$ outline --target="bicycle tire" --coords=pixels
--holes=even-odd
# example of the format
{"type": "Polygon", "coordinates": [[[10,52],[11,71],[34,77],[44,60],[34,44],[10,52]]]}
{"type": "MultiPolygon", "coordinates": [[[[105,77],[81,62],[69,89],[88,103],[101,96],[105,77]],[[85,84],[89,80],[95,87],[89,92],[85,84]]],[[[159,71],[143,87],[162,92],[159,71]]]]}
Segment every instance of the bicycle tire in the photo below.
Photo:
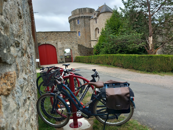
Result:
{"type": "MultiPolygon", "coordinates": [[[[44,87],[44,89],[47,88],[48,86],[43,86],[43,81],[42,82],[38,80],[41,80],[41,79],[43,80],[41,76],[38,77],[36,81],[37,88],[40,95],[43,95],[43,94],[48,93],[43,91],[43,89],[40,89],[44,87]],[[41,82],[40,84],[38,83],[41,82]]],[[[75,84],[74,85],[75,85],[75,88],[80,87],[82,85],[81,81],[79,81],[79,84],[76,78],[74,78],[74,82],[75,84]]],[[[65,81],[66,83],[65,84],[69,87],[70,86],[69,83],[66,80],[68,80],[66,79],[65,81]]],[[[79,94],[81,94],[83,92],[83,88],[80,89],[79,94]]],[[[75,75],[80,76],[82,77],[82,75],[77,73],[74,73],[75,75]]],[[[77,97],[78,93],[76,94],[77,97]]],[[[83,80],[83,82],[85,81],[83,80]]],[[[49,91],[50,92],[51,90],[49,91]]]]}
{"type": "MultiPolygon", "coordinates": [[[[132,101],[130,104],[130,113],[118,114],[109,114],[108,120],[106,121],[106,125],[115,126],[113,125],[118,126],[119,126],[126,123],[126,122],[130,120],[132,116],[134,111],[134,107],[132,101]],[[120,122],[120,119],[124,119],[122,120],[120,122]],[[115,118],[119,117],[118,118],[118,119],[115,118]]],[[[95,101],[93,109],[94,114],[99,114],[98,111],[100,111],[101,112],[106,114],[107,113],[106,108],[105,99],[103,99],[104,101],[104,103],[101,103],[99,100],[95,101]],[[97,110],[97,108],[98,108],[101,107],[103,108],[97,110]],[[101,104],[103,104],[98,106],[99,102],[101,104]],[[106,110],[102,112],[102,110],[106,110]]],[[[104,115],[100,116],[95,116],[98,121],[104,124],[107,117],[107,115],[104,115]]]]}
{"type": "Polygon", "coordinates": [[[40,95],[47,94],[45,93],[51,92],[52,87],[53,88],[55,86],[51,86],[50,88],[50,86],[44,86],[44,84],[43,86],[44,82],[41,82],[38,88],[38,91],[40,95]],[[49,88],[51,90],[46,90],[47,89],[48,89],[48,87],[49,87],[49,88]]]}
{"type": "MultiPolygon", "coordinates": [[[[49,113],[46,112],[45,108],[46,106],[44,106],[44,101],[45,101],[45,99],[42,99],[42,101],[41,101],[41,108],[44,114],[48,117],[54,118],[54,117],[51,116],[51,115],[49,115],[49,113]]],[[[64,94],[64,92],[62,92],[58,96],[60,96],[61,98],[63,98],[68,105],[69,108],[72,109],[70,108],[70,101],[69,98],[64,94]],[[68,103],[67,102],[68,102],[68,103]]],[[[53,105],[53,101],[51,100],[51,105],[53,105]]],[[[59,121],[58,120],[61,120],[61,119],[57,119],[55,118],[55,120],[59,121]]],[[[63,117],[67,117],[64,114],[63,117]]],[[[58,109],[57,112],[58,112],[58,109]]],[[[46,104],[45,104],[46,105],[46,104]]]]}
{"type": "Polygon", "coordinates": [[[38,81],[41,79],[43,78],[40,76],[39,76],[36,81],[36,85],[38,90],[40,84],[38,83],[42,81],[38,81]]]}
{"type": "MultiPolygon", "coordinates": [[[[79,92],[80,95],[83,91],[85,89],[82,87],[79,92]]],[[[74,72],[75,75],[83,77],[81,74],[75,73],[74,72]]],[[[83,80],[82,81],[84,82],[82,83],[79,81],[80,82],[80,86],[86,82],[83,80]]],[[[78,87],[79,87],[79,86],[78,85],[78,87]]]]}
{"type": "Polygon", "coordinates": [[[52,103],[49,101],[52,97],[52,99],[56,99],[54,97],[54,95],[50,94],[45,94],[43,95],[38,99],[37,104],[37,110],[38,114],[43,121],[47,124],[51,126],[56,128],[60,128],[66,125],[69,121],[70,117],[70,113],[71,113],[69,108],[65,101],[60,97],[58,95],[56,98],[57,103],[55,104],[55,108],[52,109],[52,103]],[[43,100],[45,104],[44,106],[44,110],[43,107],[43,100]],[[65,115],[65,117],[63,116],[62,118],[62,115],[65,115]],[[57,112],[59,111],[60,113],[57,112]]]}
{"type": "MultiPolygon", "coordinates": [[[[77,78],[74,77],[74,83],[75,91],[78,90],[76,89],[82,85],[81,81],[77,78]]],[[[64,80],[64,84],[70,88],[69,79],[67,78],[65,79],[64,80]]],[[[78,92],[77,91],[75,95],[76,97],[77,95],[82,93],[84,88],[81,88],[78,92]]],[[[83,76],[77,73],[74,73],[75,75],[80,76],[82,77],[83,76]]],[[[83,81],[84,81],[84,80],[83,79],[83,81]]]]}
{"type": "MultiPolygon", "coordinates": [[[[38,87],[38,91],[40,95],[42,95],[46,93],[53,92],[56,87],[54,86],[50,86],[52,87],[48,86],[44,86],[44,84],[43,86],[44,82],[41,82],[38,87]]],[[[75,78],[74,81],[75,88],[80,87],[82,85],[80,81],[79,82],[79,86],[77,81],[75,78]]],[[[82,93],[83,92],[83,88],[81,91],[80,89],[78,93],[77,91],[75,95],[77,96],[77,95],[82,93]]],[[[69,79],[65,79],[65,85],[69,87],[70,87],[69,83],[66,81],[69,79]]]]}

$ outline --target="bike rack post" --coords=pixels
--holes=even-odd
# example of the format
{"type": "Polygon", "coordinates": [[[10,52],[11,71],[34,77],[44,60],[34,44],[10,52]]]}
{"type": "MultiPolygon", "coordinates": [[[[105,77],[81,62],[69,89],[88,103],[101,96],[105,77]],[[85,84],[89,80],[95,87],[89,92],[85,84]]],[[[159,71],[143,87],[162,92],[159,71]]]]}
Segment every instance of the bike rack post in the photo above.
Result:
{"type": "MultiPolygon", "coordinates": [[[[69,126],[72,128],[78,128],[83,125],[82,124],[82,123],[77,121],[78,118],[76,114],[77,112],[77,110],[74,104],[73,105],[72,103],[70,107],[72,108],[73,117],[73,121],[69,126]]],[[[70,84],[70,88],[73,93],[75,93],[74,79],[74,78],[73,74],[70,74],[69,76],[70,84]]]]}

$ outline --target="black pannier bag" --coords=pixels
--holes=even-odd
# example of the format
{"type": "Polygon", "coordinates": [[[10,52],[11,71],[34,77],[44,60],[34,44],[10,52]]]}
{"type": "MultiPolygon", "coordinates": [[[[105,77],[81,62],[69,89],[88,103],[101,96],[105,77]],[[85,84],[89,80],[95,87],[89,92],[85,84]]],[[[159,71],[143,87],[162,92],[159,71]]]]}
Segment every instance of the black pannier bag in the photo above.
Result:
{"type": "Polygon", "coordinates": [[[106,82],[105,81],[104,86],[101,91],[103,92],[103,97],[106,97],[106,105],[108,113],[129,113],[130,111],[130,96],[131,96],[129,87],[129,83],[127,82],[119,82],[111,80],[110,80],[106,82]]]}

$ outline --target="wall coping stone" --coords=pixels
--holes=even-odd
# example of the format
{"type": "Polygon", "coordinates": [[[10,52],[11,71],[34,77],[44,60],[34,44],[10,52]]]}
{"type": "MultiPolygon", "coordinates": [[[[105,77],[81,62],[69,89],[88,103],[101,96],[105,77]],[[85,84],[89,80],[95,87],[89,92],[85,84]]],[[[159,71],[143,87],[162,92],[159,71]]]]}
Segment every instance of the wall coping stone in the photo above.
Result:
{"type": "Polygon", "coordinates": [[[76,33],[78,31],[38,31],[40,32],[35,32],[38,33],[76,33]]]}

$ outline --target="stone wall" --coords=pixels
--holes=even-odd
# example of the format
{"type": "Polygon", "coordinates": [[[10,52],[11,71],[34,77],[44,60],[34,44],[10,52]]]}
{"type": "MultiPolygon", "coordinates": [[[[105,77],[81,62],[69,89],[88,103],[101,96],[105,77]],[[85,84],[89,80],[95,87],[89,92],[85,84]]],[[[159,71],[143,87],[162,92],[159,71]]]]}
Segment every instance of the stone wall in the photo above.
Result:
{"type": "Polygon", "coordinates": [[[66,49],[71,49],[72,51],[73,59],[74,61],[75,56],[78,56],[79,55],[78,50],[78,41],[76,33],[76,31],[66,31],[62,32],[37,32],[37,39],[38,45],[46,44],[50,44],[54,46],[56,49],[58,59],[58,63],[65,62],[64,51],[66,49]]]}
{"type": "Polygon", "coordinates": [[[30,7],[28,2],[32,0],[0,0],[0,7],[2,7],[0,10],[0,130],[37,130],[37,118],[36,103],[37,99],[36,78],[35,53],[34,42],[31,29],[30,7]]]}
{"type": "Polygon", "coordinates": [[[95,46],[97,42],[99,37],[101,34],[102,29],[105,28],[106,21],[111,17],[112,13],[110,12],[105,12],[107,13],[102,13],[97,17],[90,20],[90,24],[91,38],[91,47],[94,47],[95,46]]]}
{"type": "Polygon", "coordinates": [[[92,15],[93,15],[94,9],[90,8],[79,8],[81,9],[77,9],[73,11],[72,10],[72,14],[69,18],[70,28],[71,31],[77,31],[76,34],[78,37],[78,44],[79,44],[83,45],[87,47],[91,47],[91,43],[90,39],[91,41],[90,28],[90,23],[89,21],[92,15]],[[80,31],[80,37],[78,34],[80,31]],[[79,19],[79,24],[78,22],[79,19]]]}
{"type": "Polygon", "coordinates": [[[93,48],[89,48],[82,45],[78,44],[78,49],[80,57],[81,56],[86,56],[93,55],[93,48]]]}

